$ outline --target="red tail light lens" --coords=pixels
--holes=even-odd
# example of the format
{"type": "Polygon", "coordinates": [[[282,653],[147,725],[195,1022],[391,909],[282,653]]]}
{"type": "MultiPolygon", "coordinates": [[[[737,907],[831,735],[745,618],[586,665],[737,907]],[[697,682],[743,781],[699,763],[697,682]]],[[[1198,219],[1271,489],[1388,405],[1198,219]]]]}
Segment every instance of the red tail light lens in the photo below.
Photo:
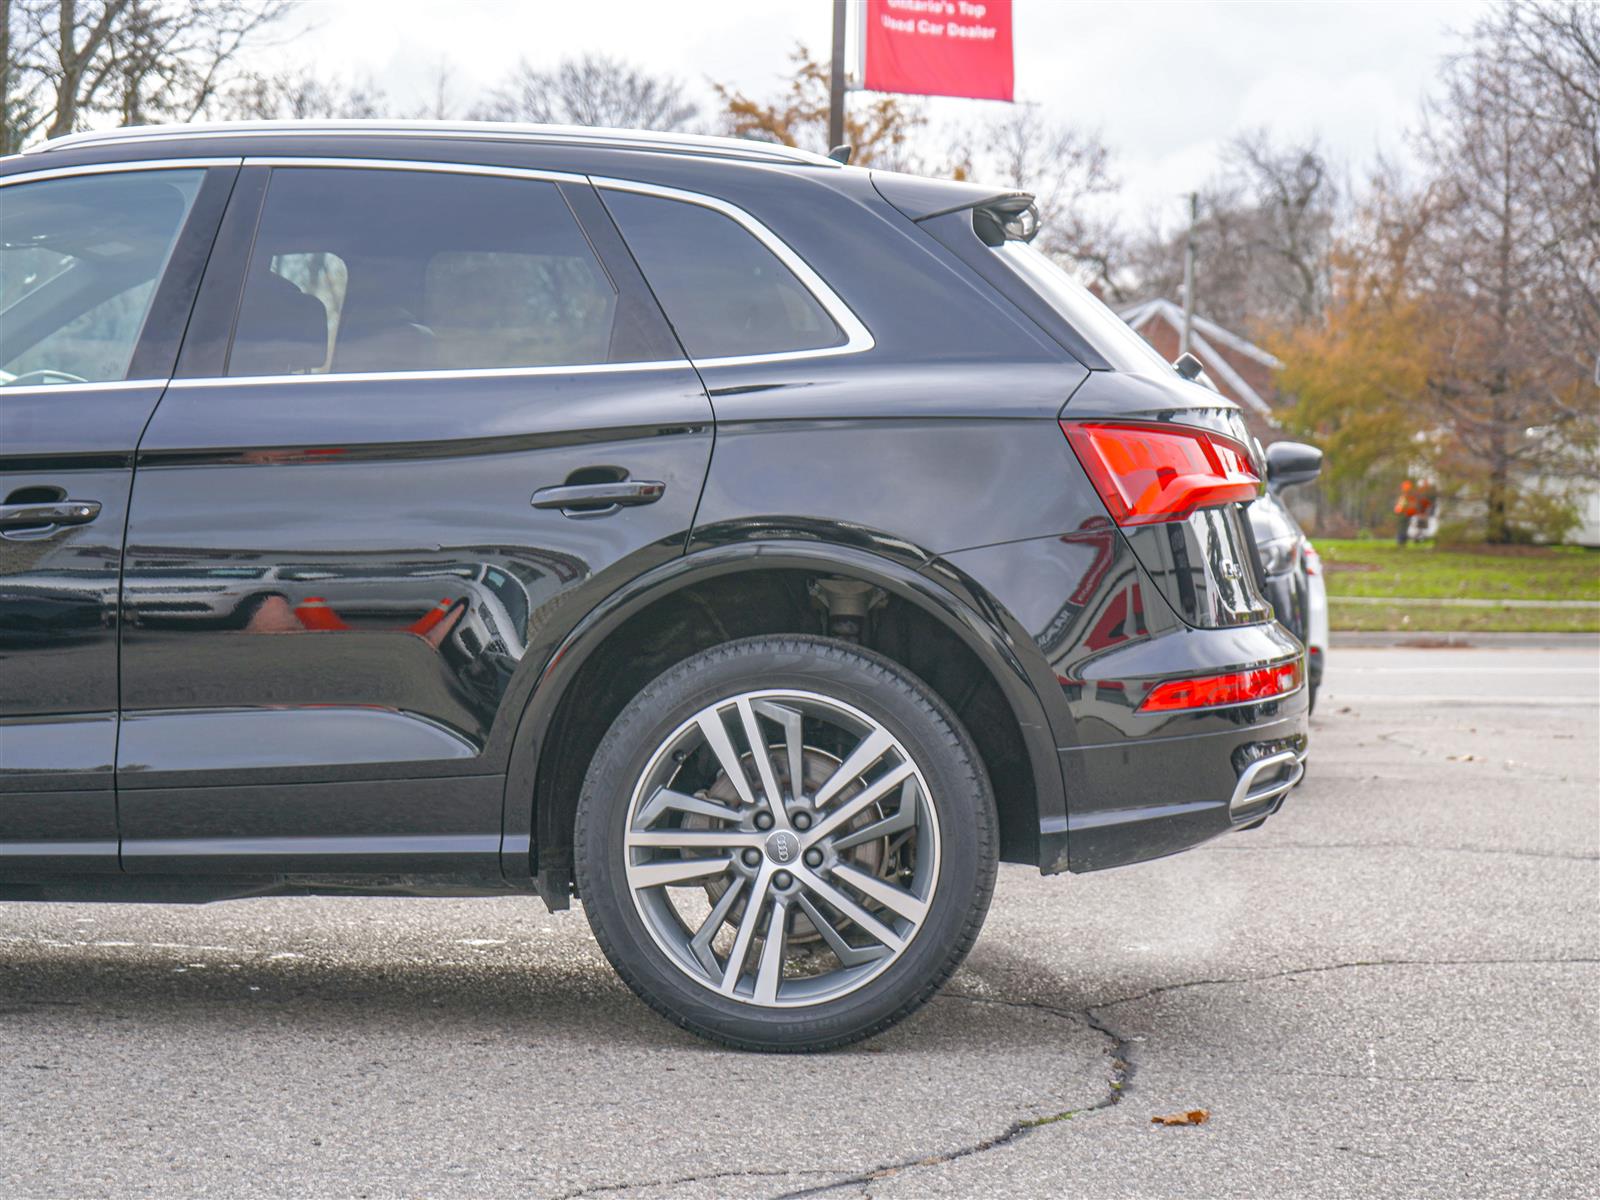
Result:
{"type": "Polygon", "coordinates": [[[1254,499],[1259,493],[1261,480],[1245,448],[1233,440],[1206,430],[1166,424],[1061,421],[1061,426],[1075,453],[1119,527],[1181,520],[1198,508],[1254,499]]]}
{"type": "Polygon", "coordinates": [[[1157,685],[1139,706],[1141,711],[1156,712],[1204,708],[1266,700],[1294,692],[1302,685],[1304,672],[1303,659],[1297,658],[1270,667],[1218,675],[1165,681],[1157,685]]]}

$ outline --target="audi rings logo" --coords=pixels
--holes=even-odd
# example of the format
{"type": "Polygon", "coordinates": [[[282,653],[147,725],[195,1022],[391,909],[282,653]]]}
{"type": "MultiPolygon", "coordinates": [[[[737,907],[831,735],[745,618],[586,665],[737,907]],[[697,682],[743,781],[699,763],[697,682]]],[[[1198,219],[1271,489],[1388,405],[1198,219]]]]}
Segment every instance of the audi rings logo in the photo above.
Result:
{"type": "Polygon", "coordinates": [[[781,830],[773,833],[766,841],[766,852],[769,859],[773,862],[781,865],[791,863],[799,856],[800,844],[798,837],[790,831],[781,830]]]}

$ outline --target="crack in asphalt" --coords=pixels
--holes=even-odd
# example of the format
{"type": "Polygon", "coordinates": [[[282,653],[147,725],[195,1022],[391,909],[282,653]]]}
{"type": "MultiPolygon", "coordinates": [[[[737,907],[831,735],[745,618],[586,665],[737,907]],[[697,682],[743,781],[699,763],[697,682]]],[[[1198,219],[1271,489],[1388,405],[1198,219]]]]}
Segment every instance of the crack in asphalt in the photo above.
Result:
{"type": "Polygon", "coordinates": [[[1072,1010],[1042,1002],[981,996],[948,990],[936,998],[980,1004],[1039,1010],[1068,1021],[1081,1024],[1108,1039],[1110,1064],[1107,1093],[1093,1104],[1015,1121],[1001,1133],[970,1145],[909,1160],[881,1165],[831,1183],[781,1194],[776,1200],[800,1200],[854,1187],[865,1190],[873,1183],[910,1170],[940,1165],[1005,1147],[1018,1141],[1041,1128],[1114,1107],[1120,1102],[1135,1072],[1129,1040],[1109,1026],[1089,1009],[1072,1010]]]}
{"type": "Polygon", "coordinates": [[[667,1179],[590,1185],[556,1196],[552,1200],[581,1200],[586,1197],[652,1188],[661,1188],[704,1183],[733,1178],[767,1178],[814,1175],[835,1175],[843,1172],[812,1169],[779,1170],[743,1169],[728,1169],[710,1173],[683,1176],[667,1179]]]}
{"type": "Polygon", "coordinates": [[[1586,862],[1600,862],[1600,855],[1555,851],[1467,846],[1450,847],[1422,845],[1402,842],[1336,842],[1332,843],[1285,842],[1272,844],[1246,845],[1229,844],[1207,846],[1206,851],[1225,852],[1268,852],[1278,850],[1324,849],[1397,849],[1421,852],[1474,854],[1479,855],[1501,855],[1586,862]]]}
{"type": "MultiPolygon", "coordinates": [[[[1118,1032],[1099,1015],[1099,1011],[1170,992],[1198,987],[1256,983],[1291,977],[1352,969],[1410,966],[1500,966],[1565,964],[1600,965],[1600,958],[1521,958],[1517,959],[1397,959],[1363,960],[1290,969],[1257,975],[1186,981],[1156,987],[1129,996],[1097,1001],[1076,1010],[1040,1001],[978,996],[958,991],[946,991],[937,998],[1043,1011],[1069,1021],[1080,1021],[1110,1041],[1111,1068],[1107,1095],[1090,1105],[1043,1116],[1015,1121],[1002,1133],[966,1146],[905,1161],[880,1165],[828,1184],[779,1194],[774,1200],[804,1200],[850,1188],[860,1188],[864,1197],[872,1183],[912,1170],[938,1166],[1009,1146],[1041,1128],[1116,1107],[1127,1093],[1139,1066],[1133,1057],[1131,1037],[1118,1032]]],[[[1440,1080],[1423,1082],[1481,1082],[1476,1080],[1440,1080]]]]}

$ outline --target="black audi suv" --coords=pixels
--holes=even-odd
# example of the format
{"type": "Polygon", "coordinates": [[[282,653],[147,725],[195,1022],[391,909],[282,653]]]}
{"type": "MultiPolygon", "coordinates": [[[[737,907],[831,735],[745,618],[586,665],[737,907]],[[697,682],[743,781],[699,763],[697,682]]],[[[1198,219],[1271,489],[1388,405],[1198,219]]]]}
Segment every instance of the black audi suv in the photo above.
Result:
{"type": "Polygon", "coordinates": [[[610,961],[641,998],[688,1029],[738,1047],[815,1050],[874,1034],[917,1008],[949,977],[977,936],[1001,861],[1083,872],[1151,859],[1263,821],[1300,776],[1306,745],[1305,654],[1263,601],[1245,508],[1264,474],[1232,405],[1185,379],[1036,248],[1032,198],[1009,190],[866,170],[774,145],[683,136],[491,125],[332,123],[170,127],[72,135],[0,163],[0,900],[207,901],[273,894],[532,895],[559,909],[578,896],[610,961]]]}

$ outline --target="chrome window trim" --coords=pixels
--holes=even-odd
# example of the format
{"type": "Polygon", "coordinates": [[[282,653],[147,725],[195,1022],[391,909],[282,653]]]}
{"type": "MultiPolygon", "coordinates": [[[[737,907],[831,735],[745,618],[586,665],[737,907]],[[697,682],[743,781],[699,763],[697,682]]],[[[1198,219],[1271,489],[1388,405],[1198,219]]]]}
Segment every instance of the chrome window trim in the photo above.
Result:
{"type": "Polygon", "coordinates": [[[594,364],[556,365],[501,368],[476,368],[363,372],[192,377],[171,379],[170,388],[227,387],[293,383],[369,383],[399,381],[534,377],[552,375],[562,376],[619,373],[632,371],[689,370],[692,364],[686,359],[594,364]]]}
{"type": "Polygon", "coordinates": [[[164,388],[172,382],[164,377],[128,380],[92,381],[78,383],[42,384],[13,387],[0,382],[0,398],[28,394],[53,394],[65,392],[75,393],[101,391],[131,390],[149,388],[164,388]]]}
{"type": "Polygon", "coordinates": [[[690,359],[698,367],[756,364],[860,353],[874,348],[875,340],[866,326],[805,260],[762,223],[742,208],[720,198],[665,186],[591,175],[590,180],[598,189],[621,191],[654,196],[706,207],[732,219],[753,236],[788,268],[813,296],[845,335],[844,345],[764,354],[690,359]]]}
{"type": "Polygon", "coordinates": [[[143,171],[183,169],[205,169],[215,167],[238,167],[244,160],[239,157],[221,158],[196,158],[110,162],[41,169],[0,177],[0,187],[51,179],[86,175],[143,171]]]}
{"type": "Polygon", "coordinates": [[[456,379],[611,373],[629,371],[755,365],[855,354],[872,349],[876,343],[869,329],[804,259],[755,217],[733,203],[706,194],[638,181],[529,168],[420,160],[268,155],[237,158],[197,158],[105,163],[46,169],[0,178],[0,186],[31,180],[90,174],[222,166],[402,170],[512,178],[581,185],[653,196],[707,207],[735,221],[783,263],[819,303],[845,335],[844,345],[752,355],[639,362],[408,371],[200,377],[162,381],[112,381],[108,383],[44,385],[38,390],[126,387],[165,382],[171,387],[230,386],[334,381],[377,382],[397,380],[456,379]]]}
{"type": "Polygon", "coordinates": [[[865,352],[876,344],[868,328],[804,259],[755,217],[735,204],[709,195],[666,186],[600,176],[589,176],[538,169],[394,159],[328,158],[313,156],[250,156],[244,159],[244,166],[315,168],[319,167],[424,171],[529,179],[556,183],[591,184],[596,188],[644,194],[705,207],[734,220],[786,266],[819,303],[845,336],[843,345],[765,354],[688,359],[698,367],[759,364],[865,352]]]}
{"type": "Polygon", "coordinates": [[[367,169],[509,177],[556,183],[586,185],[590,180],[583,174],[520,167],[416,160],[306,155],[287,156],[275,155],[258,156],[250,155],[242,160],[245,167],[367,169]]]}
{"type": "Polygon", "coordinates": [[[347,119],[343,120],[276,120],[135,127],[71,133],[29,146],[21,154],[36,155],[74,147],[136,144],[167,141],[299,136],[312,137],[435,138],[446,140],[494,141],[543,145],[569,145],[700,154],[709,157],[733,157],[754,161],[841,169],[834,159],[798,148],[753,140],[690,134],[668,134],[613,128],[490,122],[411,121],[347,119]]]}

